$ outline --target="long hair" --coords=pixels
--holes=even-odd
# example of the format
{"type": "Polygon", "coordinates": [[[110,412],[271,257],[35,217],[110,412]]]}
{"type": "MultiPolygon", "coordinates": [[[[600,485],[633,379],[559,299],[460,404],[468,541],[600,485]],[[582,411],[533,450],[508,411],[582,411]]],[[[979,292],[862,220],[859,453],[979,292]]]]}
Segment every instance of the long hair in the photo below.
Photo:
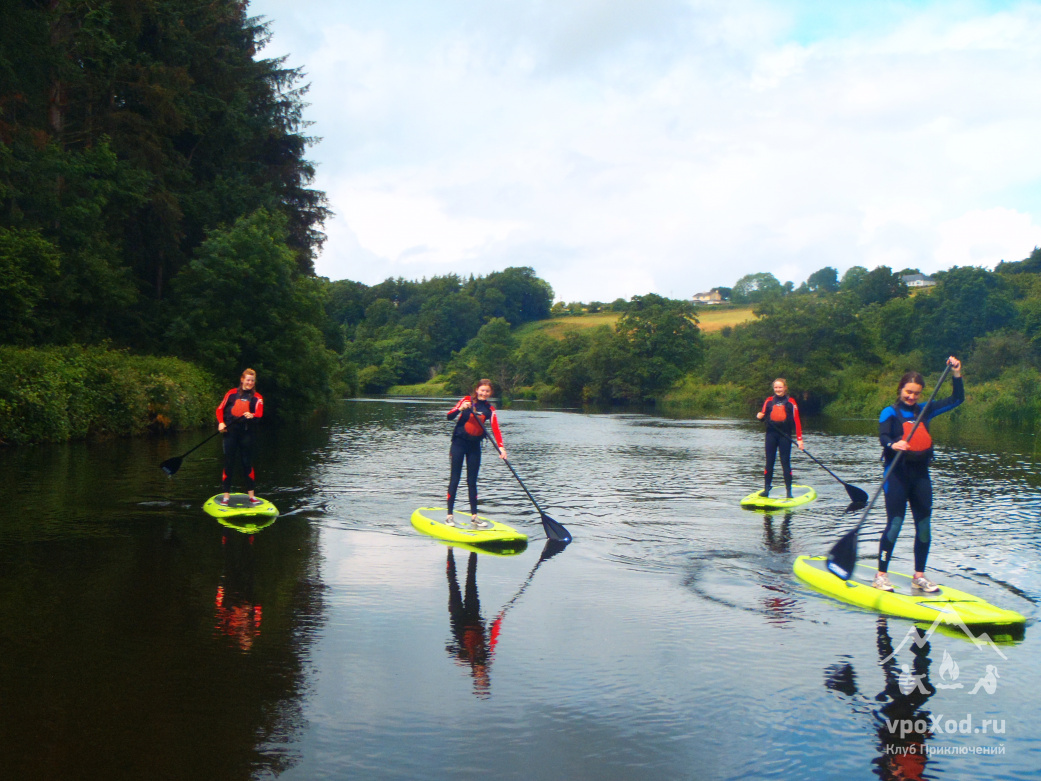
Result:
{"type": "Polygon", "coordinates": [[[240,388],[242,387],[242,383],[246,376],[253,376],[254,380],[256,380],[257,373],[254,369],[250,368],[246,368],[242,373],[240,377],[240,388]]]}
{"type": "Polygon", "coordinates": [[[924,390],[924,377],[919,373],[914,371],[910,371],[901,376],[897,390],[897,399],[899,401],[902,390],[905,385],[910,383],[919,384],[924,390]]]}
{"type": "Polygon", "coordinates": [[[789,389],[788,390],[788,385],[785,379],[781,377],[777,377],[771,384],[771,388],[778,382],[782,383],[784,387],[785,394],[787,394],[789,389]]]}
{"type": "Polygon", "coordinates": [[[477,390],[481,387],[487,385],[491,390],[494,395],[494,387],[491,379],[483,378],[478,381],[474,387],[473,392],[473,396],[476,400],[477,396],[477,390]]]}

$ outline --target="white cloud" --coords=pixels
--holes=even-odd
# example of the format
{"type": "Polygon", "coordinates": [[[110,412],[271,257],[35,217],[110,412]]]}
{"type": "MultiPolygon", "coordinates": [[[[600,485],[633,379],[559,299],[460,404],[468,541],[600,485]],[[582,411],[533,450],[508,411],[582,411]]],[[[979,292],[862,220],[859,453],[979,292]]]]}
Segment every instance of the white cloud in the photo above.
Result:
{"type": "Polygon", "coordinates": [[[313,83],[308,114],[324,142],[312,152],[319,165],[318,187],[329,193],[335,216],[318,270],[327,276],[375,283],[389,276],[484,273],[508,265],[532,265],[566,300],[609,300],[652,291],[682,297],[766,269],[797,284],[823,265],[939,268],[1020,259],[1041,243],[1041,154],[1036,143],[1041,125],[1041,56],[1032,40],[1041,20],[1041,5],[1023,2],[995,12],[983,6],[869,4],[850,17],[823,17],[814,4],[653,0],[565,0],[496,3],[308,2],[306,12],[284,0],[262,0],[250,8],[273,19],[273,53],[287,52],[313,83]]]}

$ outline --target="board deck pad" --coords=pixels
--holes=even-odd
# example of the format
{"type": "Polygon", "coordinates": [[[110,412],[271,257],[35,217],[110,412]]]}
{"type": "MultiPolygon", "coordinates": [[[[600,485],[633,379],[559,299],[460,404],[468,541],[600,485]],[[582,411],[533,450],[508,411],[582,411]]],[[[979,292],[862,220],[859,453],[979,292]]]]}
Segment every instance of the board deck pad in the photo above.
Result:
{"type": "Polygon", "coordinates": [[[937,621],[948,626],[1003,626],[1024,624],[1026,619],[1019,613],[992,605],[976,596],[942,584],[937,592],[925,592],[911,587],[911,576],[894,572],[888,573],[895,592],[887,592],[874,588],[872,584],[877,570],[874,565],[857,564],[849,581],[843,581],[828,570],[826,557],[798,556],[792,569],[798,577],[822,593],[848,603],[874,611],[930,623],[937,621]]]}
{"type": "Polygon", "coordinates": [[[815,489],[809,486],[792,484],[794,498],[788,499],[783,496],[784,489],[775,486],[772,490],[776,495],[779,490],[781,495],[762,497],[762,489],[746,496],[741,501],[741,505],[745,507],[753,507],[765,509],[780,509],[798,506],[814,500],[817,495],[815,489]]]}
{"type": "Polygon", "coordinates": [[[217,501],[223,497],[223,492],[210,498],[203,504],[203,510],[212,517],[218,520],[232,518],[259,516],[274,517],[278,516],[278,510],[271,502],[261,497],[255,497],[262,501],[258,506],[250,503],[248,495],[243,493],[235,493],[231,494],[227,505],[221,504],[217,501]]]}
{"type": "Polygon", "coordinates": [[[445,507],[440,508],[420,508],[414,511],[411,517],[411,523],[417,531],[447,542],[465,543],[477,546],[527,544],[527,536],[507,525],[483,516],[477,516],[490,524],[488,528],[482,529],[472,527],[470,521],[470,513],[454,513],[456,526],[449,526],[444,523],[447,512],[445,507]]]}

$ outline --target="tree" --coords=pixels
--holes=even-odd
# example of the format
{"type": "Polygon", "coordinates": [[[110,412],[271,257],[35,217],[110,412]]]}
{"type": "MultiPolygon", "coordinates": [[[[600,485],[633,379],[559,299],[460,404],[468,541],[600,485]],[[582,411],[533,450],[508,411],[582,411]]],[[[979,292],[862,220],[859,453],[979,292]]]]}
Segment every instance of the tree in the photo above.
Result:
{"type": "Polygon", "coordinates": [[[616,340],[620,346],[620,352],[627,357],[626,363],[619,373],[619,380],[627,385],[639,398],[648,397],[669,387],[685,373],[696,365],[701,355],[701,334],[698,324],[697,311],[692,302],[665,298],[655,294],[634,296],[616,326],[616,340]]]}
{"type": "Polygon", "coordinates": [[[956,267],[937,275],[937,285],[926,295],[918,295],[913,299],[916,321],[915,332],[918,347],[925,351],[929,360],[939,362],[951,354],[960,355],[966,353],[975,339],[1005,327],[1012,323],[1017,314],[1011,286],[1001,275],[976,267],[956,267]]]}
{"type": "Polygon", "coordinates": [[[491,379],[500,394],[509,395],[517,384],[523,379],[519,372],[514,356],[516,341],[511,332],[510,324],[503,318],[495,318],[484,325],[473,339],[453,359],[448,367],[454,387],[461,391],[472,389],[479,379],[486,377],[491,379]]]}
{"type": "Polygon", "coordinates": [[[731,296],[732,303],[739,304],[756,304],[781,298],[785,291],[780,282],[770,272],[760,272],[744,276],[735,283],[731,296]]]}
{"type": "Polygon", "coordinates": [[[30,343],[40,324],[36,319],[35,310],[44,301],[47,291],[58,279],[60,270],[60,252],[55,246],[43,238],[35,231],[7,230],[0,227],[0,298],[3,302],[0,312],[0,344],[30,343]]]}
{"type": "Polygon", "coordinates": [[[893,273],[888,266],[880,266],[865,275],[852,287],[852,291],[858,298],[862,306],[868,306],[872,304],[882,304],[894,298],[907,298],[909,289],[899,276],[893,273]]]}
{"type": "Polygon", "coordinates": [[[811,274],[806,281],[807,288],[811,292],[829,293],[836,292],[839,288],[839,283],[837,270],[829,265],[811,274]]]}
{"type": "Polygon", "coordinates": [[[863,266],[853,266],[846,271],[841,280],[840,289],[844,291],[854,291],[860,284],[869,271],[863,266]]]}
{"type": "Polygon", "coordinates": [[[301,274],[294,254],[287,244],[286,218],[262,209],[225,229],[213,231],[200,248],[198,255],[175,281],[176,304],[180,313],[170,326],[169,339],[183,353],[220,377],[236,379],[243,368],[251,365],[261,376],[261,385],[270,390],[275,406],[288,413],[310,412],[326,400],[336,376],[335,356],[325,348],[321,332],[324,321],[325,289],[318,279],[301,274]]]}

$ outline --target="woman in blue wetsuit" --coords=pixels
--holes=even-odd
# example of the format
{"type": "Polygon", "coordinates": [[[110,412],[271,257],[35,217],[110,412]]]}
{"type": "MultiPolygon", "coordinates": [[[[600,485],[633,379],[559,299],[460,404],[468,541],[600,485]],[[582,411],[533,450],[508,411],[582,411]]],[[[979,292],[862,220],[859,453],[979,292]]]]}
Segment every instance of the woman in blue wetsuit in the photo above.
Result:
{"type": "Polygon", "coordinates": [[[485,424],[490,423],[490,432],[502,458],[506,460],[507,456],[494,407],[488,402],[494,390],[489,379],[481,379],[472,396],[465,396],[447,414],[448,420],[456,420],[450,448],[450,480],[447,495],[447,515],[445,524],[455,526],[453,511],[464,460],[466,464],[468,493],[472,525],[478,528],[485,528],[489,524],[477,517],[477,478],[480,467],[482,441],[485,434],[485,424]]]}
{"type": "Polygon", "coordinates": [[[889,474],[884,485],[887,525],[880,540],[878,572],[873,583],[873,587],[886,591],[894,591],[887,574],[889,563],[909,505],[915,525],[913,588],[923,592],[935,592],[939,587],[924,576],[931,538],[930,525],[932,490],[929,468],[933,455],[933,445],[927,424],[938,415],[956,408],[965,399],[960,360],[952,356],[947,360],[953,372],[953,395],[931,405],[914,435],[908,440],[914,421],[923,408],[919,401],[924,388],[924,380],[921,374],[912,371],[903,375],[898,386],[898,402],[882,411],[879,422],[879,439],[883,449],[883,460],[887,470],[899,451],[905,454],[889,474]]]}

